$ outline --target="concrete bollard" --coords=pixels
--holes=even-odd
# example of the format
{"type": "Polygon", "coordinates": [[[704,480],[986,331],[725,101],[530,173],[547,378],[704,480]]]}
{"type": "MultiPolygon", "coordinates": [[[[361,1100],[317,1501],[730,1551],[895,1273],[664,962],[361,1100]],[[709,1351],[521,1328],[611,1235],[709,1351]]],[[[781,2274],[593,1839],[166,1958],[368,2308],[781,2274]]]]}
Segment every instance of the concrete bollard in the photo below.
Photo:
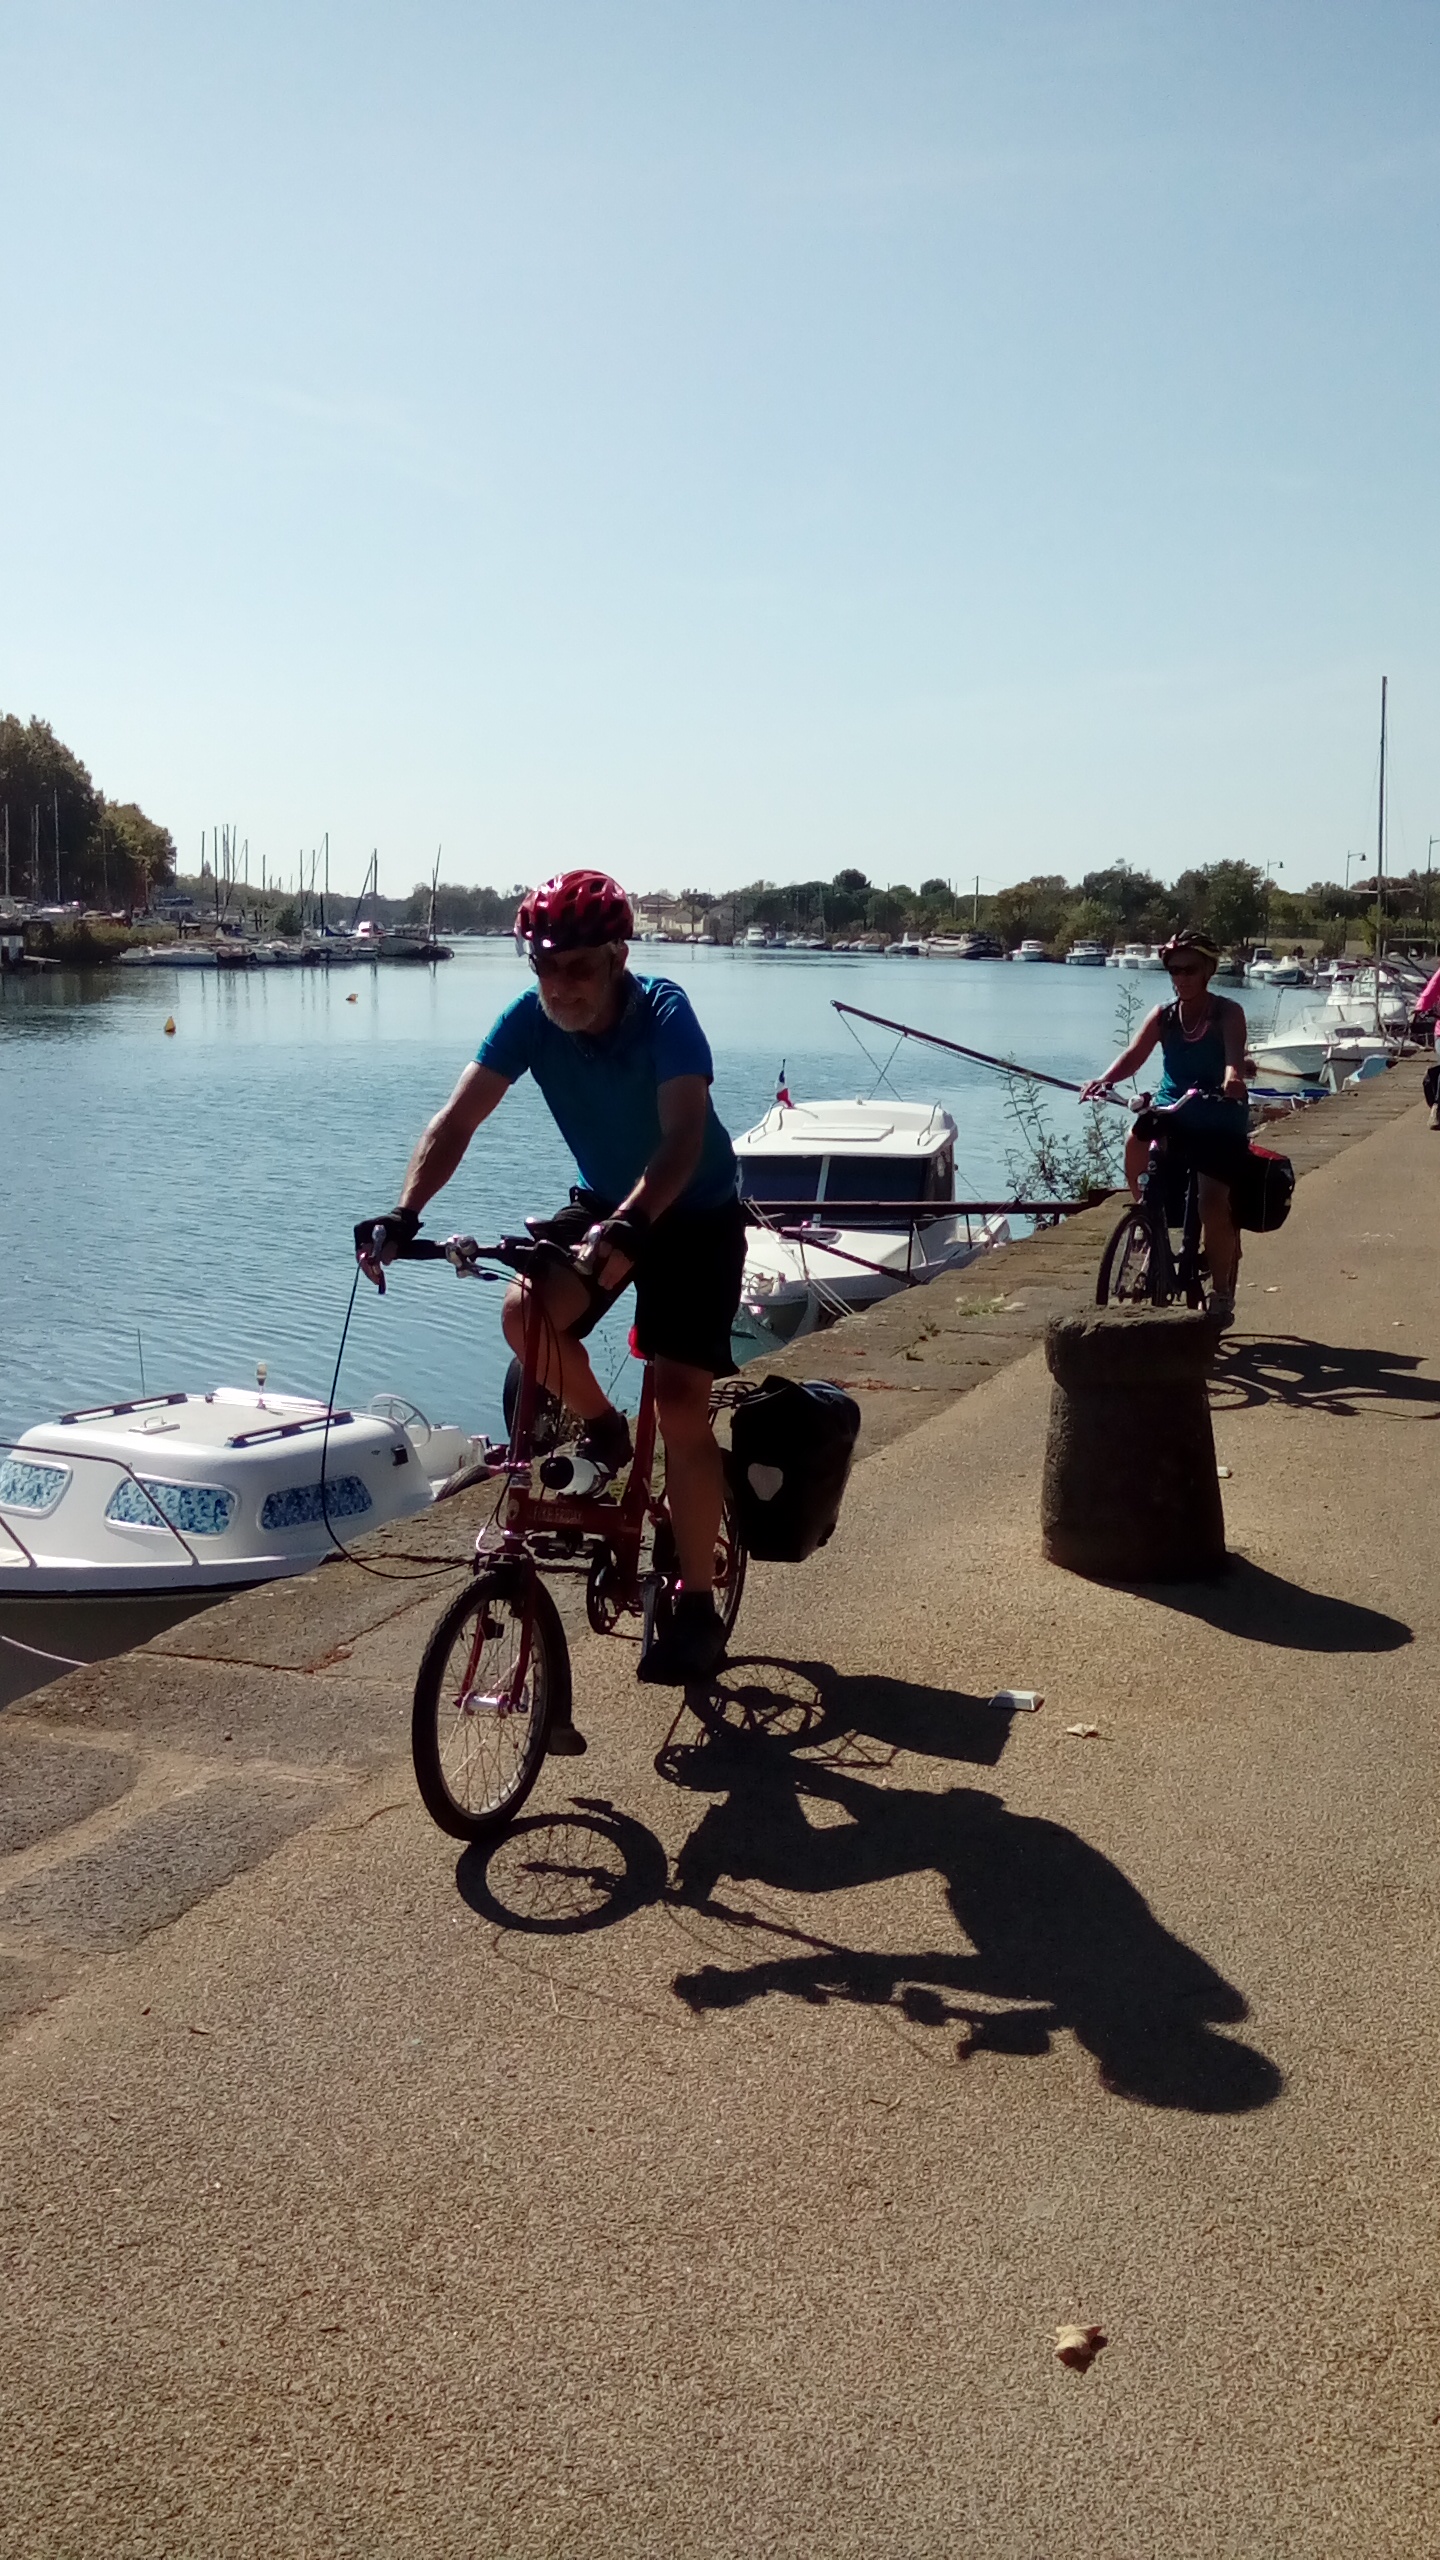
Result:
{"type": "Polygon", "coordinates": [[[1091,1578],[1120,1581],[1188,1580],[1216,1572],[1225,1562],[1224,1522],[1205,1384],[1218,1338],[1205,1316],[1185,1309],[1108,1310],[1051,1320],[1044,1348],[1054,1383],[1042,1491],[1042,1547],[1048,1560],[1091,1578]]]}

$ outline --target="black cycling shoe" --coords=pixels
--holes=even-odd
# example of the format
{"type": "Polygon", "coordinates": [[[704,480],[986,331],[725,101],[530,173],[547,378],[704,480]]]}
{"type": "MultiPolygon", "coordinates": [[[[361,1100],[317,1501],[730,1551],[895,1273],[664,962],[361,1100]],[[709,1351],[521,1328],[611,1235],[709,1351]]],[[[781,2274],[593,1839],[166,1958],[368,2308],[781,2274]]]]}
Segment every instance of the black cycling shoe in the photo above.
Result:
{"type": "Polygon", "coordinates": [[[586,1739],[572,1723],[557,1723],[551,1725],[546,1745],[547,1756],[582,1756],[587,1748],[586,1739]]]}
{"type": "Polygon", "coordinates": [[[628,1465],[634,1452],[629,1423],[624,1414],[610,1410],[583,1426],[575,1448],[575,1458],[587,1460],[610,1476],[616,1475],[628,1465]]]}
{"type": "Polygon", "coordinates": [[[637,1679],[648,1684],[678,1686],[710,1679],[722,1664],[726,1647],[726,1631],[711,1594],[680,1592],[675,1602],[671,1627],[655,1638],[637,1667],[637,1679]]]}

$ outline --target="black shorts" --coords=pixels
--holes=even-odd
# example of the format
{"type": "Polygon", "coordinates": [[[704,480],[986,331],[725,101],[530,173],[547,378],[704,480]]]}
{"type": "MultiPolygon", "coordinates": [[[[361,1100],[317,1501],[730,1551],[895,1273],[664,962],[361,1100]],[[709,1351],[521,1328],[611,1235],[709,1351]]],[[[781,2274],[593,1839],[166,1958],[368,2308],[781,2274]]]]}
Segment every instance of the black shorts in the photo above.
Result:
{"type": "MultiPolygon", "coordinates": [[[[569,1330],[582,1339],[631,1284],[636,1291],[635,1344],[641,1356],[667,1358],[719,1377],[735,1373],[730,1336],[741,1293],[748,1227],[738,1199],[712,1209],[671,1208],[650,1229],[634,1274],[615,1290],[592,1284],[592,1308],[569,1330]]],[[[613,1205],[577,1188],[566,1208],[544,1222],[544,1232],[567,1246],[578,1243],[593,1224],[614,1213],[613,1205]]]]}

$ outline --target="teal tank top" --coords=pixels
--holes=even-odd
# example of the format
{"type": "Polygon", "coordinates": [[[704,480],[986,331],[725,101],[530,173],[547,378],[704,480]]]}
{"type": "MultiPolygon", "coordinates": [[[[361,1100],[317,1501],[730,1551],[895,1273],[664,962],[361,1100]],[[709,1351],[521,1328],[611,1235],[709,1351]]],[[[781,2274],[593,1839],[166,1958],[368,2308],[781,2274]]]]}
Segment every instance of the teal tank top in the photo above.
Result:
{"type": "MultiPolygon", "coordinates": [[[[1212,1012],[1197,1038],[1188,1038],[1181,1027],[1178,1002],[1166,1006],[1161,1014],[1160,1043],[1165,1071],[1154,1096],[1157,1105],[1170,1106],[1179,1103],[1188,1091],[1197,1087],[1219,1092],[1226,1069],[1224,1034],[1219,1020],[1212,1012]]],[[[1220,1106],[1242,1132],[1249,1126],[1246,1104],[1226,1102],[1220,1106]]]]}

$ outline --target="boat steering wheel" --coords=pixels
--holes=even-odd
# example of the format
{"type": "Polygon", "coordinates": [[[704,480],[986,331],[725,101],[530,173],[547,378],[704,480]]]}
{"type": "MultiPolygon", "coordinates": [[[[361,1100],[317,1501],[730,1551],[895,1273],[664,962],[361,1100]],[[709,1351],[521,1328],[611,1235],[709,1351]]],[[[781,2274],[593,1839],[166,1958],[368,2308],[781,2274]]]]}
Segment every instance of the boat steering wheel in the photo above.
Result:
{"type": "Polygon", "coordinates": [[[418,1429],[428,1436],[431,1429],[428,1419],[413,1402],[399,1395],[381,1394],[371,1399],[368,1409],[372,1415],[395,1422],[408,1431],[418,1429]]]}

